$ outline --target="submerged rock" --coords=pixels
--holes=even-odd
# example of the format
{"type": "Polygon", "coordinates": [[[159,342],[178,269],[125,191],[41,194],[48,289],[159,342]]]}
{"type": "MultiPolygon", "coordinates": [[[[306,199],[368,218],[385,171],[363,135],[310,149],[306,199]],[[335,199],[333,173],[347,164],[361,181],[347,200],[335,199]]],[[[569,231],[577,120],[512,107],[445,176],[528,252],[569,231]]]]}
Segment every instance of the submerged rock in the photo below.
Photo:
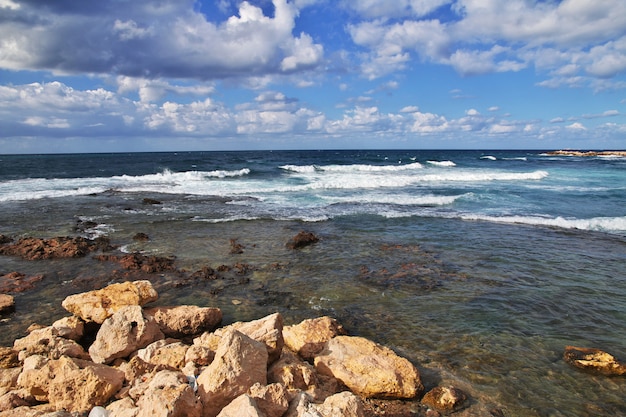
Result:
{"type": "Polygon", "coordinates": [[[626,375],[626,364],[619,361],[612,355],[599,349],[570,346],[566,346],[564,353],[564,360],[569,364],[575,367],[591,372],[609,376],[621,376],[626,375]]]}
{"type": "Polygon", "coordinates": [[[444,387],[440,386],[434,388],[425,394],[421,401],[424,404],[440,412],[447,413],[459,410],[465,406],[467,399],[466,394],[460,389],[453,387],[444,387]]]}
{"type": "Polygon", "coordinates": [[[5,294],[0,294],[0,314],[8,313],[14,311],[15,307],[15,301],[13,296],[5,294]]]}
{"type": "Polygon", "coordinates": [[[4,294],[7,293],[19,293],[33,289],[36,282],[42,281],[45,276],[41,274],[32,276],[28,276],[19,272],[16,271],[0,276],[0,293],[4,294]]]}
{"type": "Polygon", "coordinates": [[[316,235],[311,232],[301,231],[297,235],[290,239],[286,245],[290,249],[299,249],[316,243],[320,240],[316,235]]]}
{"type": "Polygon", "coordinates": [[[28,260],[52,259],[57,258],[74,258],[83,257],[92,252],[99,250],[110,250],[111,246],[108,238],[102,237],[92,240],[82,237],[59,237],[47,239],[29,237],[18,240],[16,243],[0,246],[0,254],[18,256],[28,260]]]}

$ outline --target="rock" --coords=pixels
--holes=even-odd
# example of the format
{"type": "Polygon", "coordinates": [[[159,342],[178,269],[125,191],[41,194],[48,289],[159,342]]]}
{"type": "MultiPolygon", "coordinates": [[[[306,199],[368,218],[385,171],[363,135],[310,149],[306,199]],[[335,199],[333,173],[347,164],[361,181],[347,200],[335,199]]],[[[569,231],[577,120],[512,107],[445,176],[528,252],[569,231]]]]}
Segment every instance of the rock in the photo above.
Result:
{"type": "Polygon", "coordinates": [[[0,314],[4,314],[6,313],[13,312],[15,309],[15,304],[14,297],[10,295],[4,294],[0,294],[0,314]]]}
{"type": "Polygon", "coordinates": [[[256,383],[265,385],[267,380],[267,362],[268,354],[266,346],[262,343],[252,339],[239,331],[231,330],[222,335],[214,360],[197,378],[198,392],[204,405],[204,417],[214,417],[229,403],[238,396],[247,392],[250,387],[256,383]]]}
{"type": "Polygon", "coordinates": [[[125,379],[131,383],[137,379],[145,374],[158,371],[157,366],[153,364],[147,362],[135,355],[130,361],[121,363],[118,367],[125,375],[125,379]]]}
{"type": "Polygon", "coordinates": [[[299,392],[290,403],[289,410],[285,413],[284,417],[323,417],[317,409],[312,401],[312,399],[308,394],[303,392],[299,392]]]}
{"type": "Polygon", "coordinates": [[[323,404],[316,406],[319,413],[324,417],[332,417],[336,416],[349,417],[364,417],[364,407],[360,398],[350,392],[345,391],[328,397],[323,404]]]}
{"type": "Polygon", "coordinates": [[[10,391],[1,396],[0,397],[0,411],[4,411],[17,408],[23,406],[31,406],[37,404],[37,400],[32,396],[28,390],[24,389],[20,389],[18,390],[10,391]]]}
{"type": "Polygon", "coordinates": [[[327,342],[326,347],[315,359],[315,367],[319,374],[335,377],[354,393],[367,398],[382,398],[391,399],[412,398],[422,392],[423,388],[418,370],[407,359],[399,357],[392,350],[361,337],[349,336],[337,336],[327,342]]]}
{"type": "Polygon", "coordinates": [[[189,346],[177,341],[171,341],[176,339],[170,339],[169,343],[165,340],[161,340],[153,343],[145,348],[138,351],[136,355],[145,361],[154,365],[162,365],[171,368],[180,369],[186,364],[185,357],[189,346]]]}
{"type": "Polygon", "coordinates": [[[43,239],[30,237],[20,239],[14,244],[0,246],[0,254],[18,256],[28,260],[52,259],[57,258],[73,258],[84,257],[89,253],[99,249],[106,250],[111,249],[108,239],[103,237],[94,240],[90,240],[83,237],[59,237],[48,239],[43,239]]]}
{"type": "Polygon", "coordinates": [[[93,361],[97,363],[111,363],[114,359],[127,357],[131,353],[146,346],[155,341],[165,337],[152,317],[145,316],[140,306],[136,305],[130,305],[122,308],[109,318],[105,320],[97,334],[95,342],[89,347],[89,353],[93,361]]]}
{"type": "Polygon", "coordinates": [[[160,307],[150,308],[145,310],[146,314],[153,316],[164,334],[169,337],[176,337],[191,336],[196,335],[208,330],[212,330],[220,324],[222,320],[222,313],[219,308],[190,306],[178,306],[174,307],[160,307]]]}
{"type": "Polygon", "coordinates": [[[254,400],[259,410],[267,417],[281,417],[287,410],[289,406],[287,389],[282,384],[278,383],[269,384],[264,386],[258,383],[252,386],[248,391],[248,393],[254,400]]]}
{"type": "Polygon", "coordinates": [[[439,386],[434,388],[425,394],[421,401],[424,404],[441,413],[450,413],[459,410],[464,407],[467,400],[466,394],[460,389],[453,387],[445,387],[439,386]]]}
{"type": "Polygon", "coordinates": [[[51,359],[58,359],[63,356],[85,359],[89,359],[89,356],[82,346],[73,340],[66,339],[58,335],[58,330],[51,326],[34,330],[23,338],[14,340],[13,350],[18,351],[18,357],[21,359],[34,355],[43,355],[51,359]]]}
{"type": "Polygon", "coordinates": [[[38,275],[27,277],[25,274],[15,271],[4,275],[0,276],[0,293],[4,294],[9,293],[20,293],[35,288],[34,284],[44,279],[44,275],[38,275]]]}
{"type": "Polygon", "coordinates": [[[149,198],[144,198],[143,200],[143,204],[146,205],[160,205],[163,203],[160,201],[155,199],[149,198]]]}
{"type": "Polygon", "coordinates": [[[193,344],[195,345],[190,346],[185,355],[185,363],[193,363],[199,366],[205,366],[210,364],[213,360],[215,355],[214,351],[206,347],[193,344]]]}
{"type": "Polygon", "coordinates": [[[9,390],[17,386],[18,378],[22,371],[22,367],[17,367],[13,368],[0,368],[0,388],[5,388],[3,389],[9,390]]]}
{"type": "Polygon", "coordinates": [[[12,348],[6,347],[0,347],[0,368],[12,368],[20,366],[21,364],[18,358],[18,352],[12,348]]]}
{"type": "Polygon", "coordinates": [[[75,316],[68,316],[70,317],[65,317],[56,321],[52,324],[52,328],[55,329],[59,337],[61,337],[75,341],[79,341],[83,336],[85,328],[85,323],[79,318],[75,316]]]}
{"type": "Polygon", "coordinates": [[[92,321],[101,324],[109,317],[122,308],[128,306],[141,306],[150,302],[157,300],[158,295],[149,281],[136,281],[112,284],[102,289],[68,296],[61,304],[68,311],[86,321],[92,321]]]}
{"type": "Polygon", "coordinates": [[[334,319],[327,316],[305,320],[296,325],[286,326],[283,330],[285,345],[305,359],[310,360],[323,349],[327,341],[338,335],[346,335],[345,329],[334,319]]]}
{"type": "Polygon", "coordinates": [[[206,333],[198,338],[194,339],[194,344],[207,347],[212,350],[216,350],[224,334],[232,330],[236,330],[257,341],[264,343],[268,351],[268,359],[270,364],[279,358],[284,345],[283,332],[283,319],[280,313],[275,313],[260,319],[247,322],[237,322],[217,330],[213,333],[206,333]]]}
{"type": "Polygon", "coordinates": [[[279,383],[285,386],[288,391],[292,393],[303,391],[310,395],[316,401],[320,401],[338,391],[338,385],[337,380],[333,377],[318,375],[314,367],[300,358],[299,356],[285,348],[280,359],[272,364],[268,370],[268,382],[273,383],[279,383]]]}
{"type": "Polygon", "coordinates": [[[145,242],[150,240],[149,236],[147,234],[140,232],[139,232],[135,234],[132,239],[136,241],[138,241],[145,242]]]}
{"type": "Polygon", "coordinates": [[[95,257],[95,260],[116,262],[120,264],[123,269],[134,271],[141,271],[147,273],[161,273],[167,271],[174,271],[175,269],[174,263],[176,258],[172,257],[146,256],[139,253],[132,253],[121,256],[109,255],[102,255],[95,257]]]}
{"type": "Polygon", "coordinates": [[[221,410],[217,417],[268,417],[258,407],[254,398],[246,394],[242,394],[229,403],[228,405],[221,410]]]}
{"type": "Polygon", "coordinates": [[[193,390],[188,383],[187,379],[182,373],[168,370],[163,370],[155,374],[150,381],[147,388],[143,394],[136,402],[139,409],[136,417],[201,417],[202,413],[202,404],[197,399],[193,390]]]}
{"type": "Polygon", "coordinates": [[[569,364],[575,367],[591,372],[608,376],[619,376],[626,375],[626,365],[618,360],[610,354],[599,349],[570,346],[566,346],[564,353],[564,360],[569,364]]]}
{"type": "Polygon", "coordinates": [[[301,231],[295,236],[286,244],[287,248],[292,249],[299,249],[316,243],[320,240],[316,235],[311,232],[301,231]]]}
{"type": "Polygon", "coordinates": [[[124,380],[124,373],[114,368],[85,361],[76,361],[80,368],[56,374],[50,383],[48,397],[50,404],[54,405],[57,410],[66,410],[72,412],[86,412],[95,406],[104,405],[122,387],[124,380]]]}
{"type": "Polygon", "coordinates": [[[139,411],[138,407],[136,407],[134,402],[130,397],[126,397],[116,401],[111,402],[106,408],[107,412],[109,413],[108,417],[137,417],[137,414],[139,411]]]}
{"type": "Polygon", "coordinates": [[[32,356],[25,361],[24,368],[18,379],[18,385],[26,390],[39,401],[48,401],[58,410],[63,409],[82,412],[87,411],[95,405],[102,405],[121,388],[124,378],[124,373],[114,368],[64,356],[55,360],[48,360],[40,356],[32,356]]]}

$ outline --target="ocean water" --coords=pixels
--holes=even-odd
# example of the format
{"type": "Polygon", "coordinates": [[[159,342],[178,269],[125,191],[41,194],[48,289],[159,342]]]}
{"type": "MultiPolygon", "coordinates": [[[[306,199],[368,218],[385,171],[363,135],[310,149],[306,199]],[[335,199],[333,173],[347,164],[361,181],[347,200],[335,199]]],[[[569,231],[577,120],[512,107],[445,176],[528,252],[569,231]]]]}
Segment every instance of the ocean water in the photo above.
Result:
{"type": "MultiPolygon", "coordinates": [[[[626,416],[626,378],[597,377],[569,367],[561,358],[566,344],[600,348],[626,361],[626,158],[550,156],[540,151],[288,151],[153,153],[68,155],[0,155],[0,235],[48,237],[69,235],[108,236],[122,251],[176,257],[176,267],[190,272],[206,266],[241,263],[251,267],[240,279],[177,283],[178,275],[165,273],[159,277],[160,303],[220,306],[226,322],[254,319],[280,310],[289,324],[320,315],[334,316],[353,334],[365,336],[390,347],[412,360],[423,374],[427,387],[450,383],[467,391],[473,400],[464,415],[545,416],[626,416]],[[293,252],[284,244],[302,229],[320,236],[318,244],[293,252]],[[242,254],[230,253],[231,239],[243,246],[242,254]],[[140,231],[151,238],[143,243],[131,238],[140,231]],[[144,204],[145,197],[157,200],[162,204],[144,204]]],[[[46,275],[33,290],[16,295],[17,312],[2,321],[2,345],[10,344],[33,321],[45,324],[64,315],[59,302],[80,283],[112,273],[113,265],[91,259],[29,261],[1,256],[0,271],[46,275]]]]}

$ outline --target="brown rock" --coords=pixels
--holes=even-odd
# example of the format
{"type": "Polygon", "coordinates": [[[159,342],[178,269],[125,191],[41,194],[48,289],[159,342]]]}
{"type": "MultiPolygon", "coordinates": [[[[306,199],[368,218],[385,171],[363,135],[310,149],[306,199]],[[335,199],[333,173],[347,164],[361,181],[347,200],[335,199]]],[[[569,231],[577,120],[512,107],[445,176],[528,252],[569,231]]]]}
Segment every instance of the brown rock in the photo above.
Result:
{"type": "Polygon", "coordinates": [[[396,399],[405,398],[412,398],[419,394],[423,389],[418,370],[407,359],[399,357],[392,350],[361,337],[347,336],[337,336],[327,342],[325,349],[315,358],[315,366],[318,373],[335,377],[354,393],[364,397],[396,399]]]}
{"type": "Polygon", "coordinates": [[[305,359],[310,360],[323,349],[327,341],[338,335],[345,335],[346,333],[343,327],[334,319],[327,316],[305,320],[296,325],[286,326],[283,330],[285,345],[305,359]]]}
{"type": "Polygon", "coordinates": [[[21,364],[18,358],[18,352],[12,348],[6,347],[0,347],[0,368],[12,368],[20,366],[21,364]]]}
{"type": "Polygon", "coordinates": [[[68,311],[86,321],[93,321],[100,324],[106,319],[122,308],[128,306],[141,306],[145,304],[156,300],[159,297],[149,281],[136,281],[112,284],[102,289],[69,296],[62,302],[62,306],[68,311]]]}
{"type": "Polygon", "coordinates": [[[10,391],[1,396],[0,397],[0,411],[4,411],[12,409],[23,406],[31,406],[37,404],[37,400],[32,396],[28,390],[24,389],[20,389],[18,390],[10,391]]]}
{"type": "Polygon", "coordinates": [[[197,377],[198,391],[204,405],[204,417],[214,417],[218,415],[222,408],[238,396],[247,392],[250,387],[256,383],[266,385],[267,375],[267,362],[268,354],[266,346],[262,343],[252,339],[237,330],[230,330],[223,335],[217,350],[215,360],[197,377]]]}
{"type": "Polygon", "coordinates": [[[434,388],[425,394],[421,401],[424,404],[442,413],[448,413],[456,411],[464,407],[467,400],[466,394],[460,389],[453,387],[445,387],[439,386],[434,388]]]}
{"type": "Polygon", "coordinates": [[[149,315],[153,316],[155,320],[159,325],[162,331],[166,336],[179,338],[185,336],[191,336],[196,335],[208,330],[212,330],[222,322],[222,313],[219,308],[190,306],[177,306],[175,307],[158,307],[146,309],[145,312],[149,315]]]}
{"type": "Polygon", "coordinates": [[[29,277],[22,273],[16,271],[0,276],[0,293],[4,294],[9,293],[20,293],[35,288],[34,284],[44,279],[44,275],[37,275],[29,277]]]}
{"type": "Polygon", "coordinates": [[[105,238],[99,238],[95,240],[91,240],[81,237],[59,237],[47,239],[29,237],[20,239],[16,243],[0,246],[0,254],[15,256],[19,256],[25,259],[32,260],[60,258],[72,258],[83,257],[89,253],[101,249],[105,250],[110,248],[109,241],[105,238]]]}
{"type": "Polygon", "coordinates": [[[320,240],[316,235],[311,232],[301,231],[295,236],[286,244],[287,248],[292,249],[299,249],[316,243],[320,240]]]}
{"type": "Polygon", "coordinates": [[[116,262],[120,264],[123,269],[134,271],[142,271],[146,273],[158,273],[175,270],[174,261],[175,263],[175,258],[169,257],[147,256],[139,253],[132,253],[121,256],[109,255],[101,255],[94,258],[100,261],[107,261],[116,262]]]}
{"type": "Polygon", "coordinates": [[[149,363],[156,365],[162,365],[166,367],[180,369],[184,366],[186,362],[185,359],[186,353],[189,348],[189,346],[173,339],[163,340],[155,342],[143,349],[139,350],[137,356],[149,363]]]}
{"type": "Polygon", "coordinates": [[[196,365],[200,366],[204,366],[208,365],[214,360],[215,352],[207,347],[202,346],[193,344],[195,345],[190,346],[185,355],[185,362],[188,363],[190,362],[196,365]]]}
{"type": "Polygon", "coordinates": [[[127,357],[131,353],[137,350],[145,347],[151,343],[164,337],[157,324],[152,317],[144,315],[140,306],[133,305],[122,308],[109,318],[105,320],[97,334],[95,342],[89,347],[89,353],[93,361],[97,363],[111,363],[114,359],[127,357]]]}
{"type": "Polygon", "coordinates": [[[147,388],[141,397],[137,399],[136,403],[139,409],[136,417],[200,417],[202,414],[202,404],[197,399],[193,390],[188,383],[186,378],[182,373],[168,370],[163,370],[155,374],[148,384],[147,388]]]}
{"type": "Polygon", "coordinates": [[[15,304],[14,297],[10,295],[4,294],[0,294],[0,314],[8,313],[14,311],[15,309],[15,304]]]}
{"type": "Polygon", "coordinates": [[[130,397],[126,397],[116,401],[111,402],[106,408],[109,413],[108,417],[137,417],[137,414],[139,411],[138,407],[136,407],[134,402],[130,397]]]}
{"type": "Polygon", "coordinates": [[[566,346],[564,353],[564,360],[569,364],[578,368],[595,373],[610,376],[617,376],[626,375],[626,365],[618,360],[610,354],[599,349],[570,346],[566,346]]]}
{"type": "Polygon", "coordinates": [[[259,410],[267,417],[281,417],[287,410],[289,406],[288,395],[286,388],[282,384],[276,383],[265,385],[265,386],[258,383],[249,388],[248,393],[254,400],[259,410]]]}
{"type": "Polygon", "coordinates": [[[43,355],[51,359],[58,359],[63,356],[85,359],[89,358],[83,347],[73,340],[66,339],[58,335],[58,330],[51,326],[34,330],[24,337],[14,341],[13,350],[18,351],[19,358],[23,359],[26,357],[34,355],[43,355]]]}

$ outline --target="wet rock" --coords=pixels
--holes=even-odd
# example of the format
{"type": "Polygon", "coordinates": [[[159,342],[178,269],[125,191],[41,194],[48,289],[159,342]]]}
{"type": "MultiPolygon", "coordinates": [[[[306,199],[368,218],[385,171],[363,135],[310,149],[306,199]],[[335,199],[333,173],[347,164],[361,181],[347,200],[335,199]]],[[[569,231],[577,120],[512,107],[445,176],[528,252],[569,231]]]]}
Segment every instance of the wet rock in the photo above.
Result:
{"type": "Polygon", "coordinates": [[[316,243],[320,240],[316,235],[311,232],[302,231],[288,241],[286,245],[288,249],[299,249],[316,243]]]}
{"type": "Polygon", "coordinates": [[[156,300],[159,297],[149,281],[136,281],[132,282],[128,282],[112,284],[102,289],[69,296],[62,302],[62,306],[68,311],[86,321],[92,321],[98,323],[103,323],[105,319],[109,317],[122,308],[130,305],[140,306],[156,300]]]}
{"type": "Polygon", "coordinates": [[[9,313],[15,310],[15,304],[14,297],[10,295],[4,294],[0,294],[0,314],[1,314],[9,313]]]}
{"type": "Polygon", "coordinates": [[[163,203],[160,201],[155,199],[149,198],[144,198],[142,201],[144,205],[160,205],[163,203]]]}
{"type": "Polygon", "coordinates": [[[112,248],[107,238],[102,237],[92,240],[82,237],[59,237],[47,239],[29,237],[20,239],[16,243],[0,246],[0,254],[18,256],[28,260],[32,260],[62,258],[74,258],[83,257],[92,252],[99,250],[108,250],[112,248]]]}
{"type": "Polygon", "coordinates": [[[134,235],[132,239],[135,241],[145,242],[150,240],[149,236],[147,234],[140,232],[134,235]]]}
{"type": "Polygon", "coordinates": [[[449,413],[460,410],[466,405],[467,395],[460,389],[453,387],[447,387],[439,386],[434,388],[425,394],[421,401],[425,405],[441,413],[449,413]]]}
{"type": "Polygon", "coordinates": [[[362,337],[348,336],[337,336],[327,342],[326,347],[315,359],[315,368],[321,374],[335,377],[353,392],[364,397],[397,399],[414,397],[423,391],[423,387],[418,370],[408,360],[397,355],[389,348],[382,346],[362,337]]]}
{"type": "Polygon", "coordinates": [[[612,355],[599,349],[570,346],[566,346],[564,353],[564,360],[569,364],[575,367],[594,373],[610,376],[619,376],[626,375],[626,364],[622,363],[612,355]]]}
{"type": "Polygon", "coordinates": [[[89,353],[92,359],[96,363],[109,363],[118,358],[122,358],[127,357],[130,353],[147,346],[151,343],[165,337],[152,317],[144,315],[140,306],[135,305],[123,307],[109,318],[105,320],[97,334],[95,342],[89,347],[89,353]]]}
{"type": "Polygon", "coordinates": [[[12,242],[14,240],[10,237],[2,234],[0,234],[0,245],[4,245],[12,242]]]}
{"type": "Polygon", "coordinates": [[[168,271],[173,271],[177,268],[174,267],[175,258],[171,257],[147,256],[137,253],[133,253],[120,256],[116,255],[101,255],[94,258],[98,260],[103,261],[118,262],[122,268],[132,271],[141,271],[147,273],[160,273],[168,271]]]}
{"type": "Polygon", "coordinates": [[[22,273],[15,271],[4,275],[0,276],[0,293],[4,294],[9,293],[20,293],[34,288],[36,282],[42,281],[45,275],[37,275],[29,277],[22,273]]]}
{"type": "Polygon", "coordinates": [[[190,278],[195,279],[215,280],[219,278],[219,276],[213,268],[206,266],[203,267],[203,268],[197,271],[196,271],[190,275],[190,278]]]}
{"type": "Polygon", "coordinates": [[[237,239],[230,239],[230,249],[229,253],[232,254],[242,254],[243,252],[244,247],[242,244],[238,243],[237,239]]]}
{"type": "Polygon", "coordinates": [[[158,307],[146,309],[145,313],[153,317],[166,337],[174,337],[193,336],[208,330],[213,330],[222,322],[222,313],[219,308],[191,306],[176,306],[172,307],[158,307]]]}
{"type": "Polygon", "coordinates": [[[246,393],[250,387],[257,383],[265,386],[267,379],[267,361],[268,355],[266,345],[253,339],[236,330],[230,330],[222,336],[214,360],[197,378],[198,392],[204,405],[204,417],[214,417],[218,415],[222,408],[240,395],[246,393]]]}
{"type": "Polygon", "coordinates": [[[334,319],[327,316],[318,318],[308,319],[296,325],[286,326],[283,331],[285,345],[305,359],[310,360],[323,349],[327,341],[338,335],[346,335],[345,329],[334,319]]]}

